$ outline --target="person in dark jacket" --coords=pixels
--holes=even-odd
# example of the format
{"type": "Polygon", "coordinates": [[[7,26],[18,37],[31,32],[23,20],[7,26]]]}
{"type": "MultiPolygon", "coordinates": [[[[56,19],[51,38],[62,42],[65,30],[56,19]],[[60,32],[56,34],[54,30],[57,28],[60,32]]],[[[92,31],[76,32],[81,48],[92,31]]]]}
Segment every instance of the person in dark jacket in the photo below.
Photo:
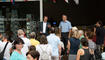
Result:
{"type": "Polygon", "coordinates": [[[98,21],[97,20],[96,25],[94,29],[95,34],[96,32],[96,43],[97,47],[101,53],[102,51],[102,49],[104,45],[104,42],[105,30],[103,26],[102,21],[98,21]]]}
{"type": "Polygon", "coordinates": [[[51,26],[49,22],[47,22],[48,20],[48,16],[44,16],[44,18],[43,22],[40,22],[39,28],[40,34],[45,35],[47,36],[49,32],[49,30],[51,26]]]}

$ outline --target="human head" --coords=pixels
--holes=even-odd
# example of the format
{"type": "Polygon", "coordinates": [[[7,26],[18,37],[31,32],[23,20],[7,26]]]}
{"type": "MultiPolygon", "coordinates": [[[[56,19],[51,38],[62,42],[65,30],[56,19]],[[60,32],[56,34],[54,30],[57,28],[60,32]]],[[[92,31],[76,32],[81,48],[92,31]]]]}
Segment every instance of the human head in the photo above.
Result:
{"type": "Polygon", "coordinates": [[[1,41],[8,41],[9,37],[8,35],[4,34],[3,35],[3,40],[1,41]]]}
{"type": "Polygon", "coordinates": [[[82,46],[88,47],[88,40],[86,38],[82,38],[81,41],[82,46]]]}
{"type": "Polygon", "coordinates": [[[48,20],[48,16],[44,16],[44,22],[47,22],[48,20]]]}
{"type": "Polygon", "coordinates": [[[96,24],[97,27],[101,27],[103,25],[102,21],[97,21],[96,24]]]}
{"type": "Polygon", "coordinates": [[[76,27],[72,27],[72,32],[73,32],[79,29],[76,27]]]}
{"type": "Polygon", "coordinates": [[[34,51],[32,50],[36,51],[36,47],[33,45],[32,44],[29,48],[29,51],[34,51]]]}
{"type": "Polygon", "coordinates": [[[53,27],[51,28],[50,29],[50,33],[55,33],[55,28],[53,27]]]}
{"type": "Polygon", "coordinates": [[[76,31],[72,31],[72,37],[79,39],[79,35],[78,30],[74,30],[76,31]]]}
{"type": "Polygon", "coordinates": [[[45,35],[42,35],[40,39],[40,44],[48,44],[48,43],[47,39],[45,35]]]}
{"type": "Polygon", "coordinates": [[[27,56],[27,60],[39,60],[39,57],[40,55],[38,51],[30,51],[25,55],[27,56]]]}
{"type": "Polygon", "coordinates": [[[20,29],[17,31],[19,37],[20,36],[24,36],[25,34],[25,32],[21,29],[20,29]]]}
{"type": "Polygon", "coordinates": [[[92,32],[86,32],[85,35],[86,38],[89,39],[93,39],[94,33],[92,32]]]}
{"type": "Polygon", "coordinates": [[[36,36],[35,32],[31,32],[30,34],[30,38],[35,38],[36,36]]]}
{"type": "Polygon", "coordinates": [[[79,32],[79,36],[80,38],[83,34],[84,36],[84,31],[82,30],[77,31],[79,32]]]}
{"type": "Polygon", "coordinates": [[[14,42],[14,49],[21,50],[23,47],[24,41],[20,38],[16,38],[16,40],[14,42]]]}
{"type": "Polygon", "coordinates": [[[62,16],[62,20],[65,21],[67,20],[67,15],[63,14],[62,16]]]}
{"type": "Polygon", "coordinates": [[[55,34],[61,38],[61,34],[60,33],[59,28],[56,27],[55,30],[55,34]]]}

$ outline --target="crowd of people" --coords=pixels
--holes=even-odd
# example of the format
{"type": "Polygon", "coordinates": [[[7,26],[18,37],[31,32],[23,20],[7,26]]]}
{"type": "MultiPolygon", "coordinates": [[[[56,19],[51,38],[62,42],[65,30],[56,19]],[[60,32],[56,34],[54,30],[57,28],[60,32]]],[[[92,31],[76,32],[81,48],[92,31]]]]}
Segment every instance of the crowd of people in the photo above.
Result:
{"type": "Polygon", "coordinates": [[[105,45],[105,29],[101,21],[97,21],[94,27],[90,29],[82,30],[78,30],[80,29],[75,26],[76,27],[72,27],[72,26],[71,22],[67,20],[67,16],[66,15],[62,15],[62,20],[59,25],[59,27],[53,27],[47,22],[48,18],[48,16],[44,16],[44,20],[39,25],[39,35],[38,32],[32,32],[28,35],[31,37],[27,38],[25,31],[21,29],[17,30],[17,38],[14,39],[13,42],[10,42],[8,35],[4,34],[0,34],[0,60],[94,60],[105,60],[105,49],[104,51],[105,45]],[[36,38],[39,37],[38,39],[36,38]],[[38,37],[37,35],[38,33],[38,37]]]}

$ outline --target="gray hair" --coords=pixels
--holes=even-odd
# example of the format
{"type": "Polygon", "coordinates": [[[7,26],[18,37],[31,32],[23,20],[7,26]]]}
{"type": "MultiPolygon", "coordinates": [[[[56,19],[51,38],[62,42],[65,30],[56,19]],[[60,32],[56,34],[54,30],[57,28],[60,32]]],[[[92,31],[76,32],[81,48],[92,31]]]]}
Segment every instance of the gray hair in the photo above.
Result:
{"type": "Polygon", "coordinates": [[[82,30],[77,31],[79,32],[79,34],[83,35],[84,33],[84,31],[82,30]]]}

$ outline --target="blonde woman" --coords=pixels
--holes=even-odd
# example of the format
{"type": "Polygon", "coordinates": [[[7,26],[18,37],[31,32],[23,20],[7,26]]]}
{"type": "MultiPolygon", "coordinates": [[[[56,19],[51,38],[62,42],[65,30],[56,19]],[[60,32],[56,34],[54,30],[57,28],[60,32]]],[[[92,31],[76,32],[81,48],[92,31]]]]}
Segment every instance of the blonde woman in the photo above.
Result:
{"type": "Polygon", "coordinates": [[[70,54],[69,59],[70,60],[75,60],[76,59],[76,55],[79,48],[80,42],[79,37],[78,30],[74,30],[76,31],[72,31],[72,35],[70,39],[69,38],[70,45],[69,56],[70,54]]]}

